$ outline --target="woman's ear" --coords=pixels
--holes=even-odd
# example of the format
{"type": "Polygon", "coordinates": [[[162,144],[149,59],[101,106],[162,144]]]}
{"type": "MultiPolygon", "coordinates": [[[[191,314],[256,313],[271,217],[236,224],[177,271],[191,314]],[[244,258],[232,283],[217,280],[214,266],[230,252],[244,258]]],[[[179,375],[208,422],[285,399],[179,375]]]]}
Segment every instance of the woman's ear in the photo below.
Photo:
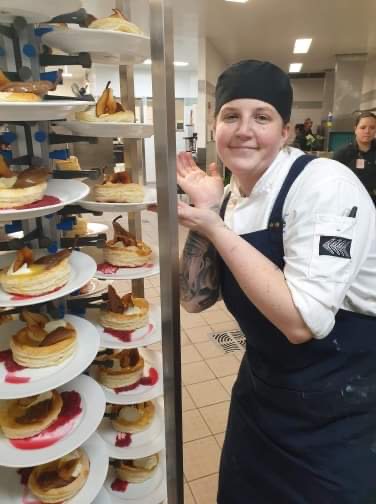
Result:
{"type": "Polygon", "coordinates": [[[291,123],[283,124],[282,131],[281,148],[285,147],[288,143],[290,135],[291,129],[291,123]]]}

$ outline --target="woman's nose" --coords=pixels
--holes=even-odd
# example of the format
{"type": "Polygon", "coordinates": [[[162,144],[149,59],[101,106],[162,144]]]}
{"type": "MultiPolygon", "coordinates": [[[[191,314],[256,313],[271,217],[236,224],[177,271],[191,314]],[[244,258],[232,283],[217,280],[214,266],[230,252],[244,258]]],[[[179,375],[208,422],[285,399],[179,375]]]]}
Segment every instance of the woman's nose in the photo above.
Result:
{"type": "Polygon", "coordinates": [[[251,121],[245,118],[238,122],[238,127],[236,132],[238,136],[245,137],[252,137],[253,133],[251,121]]]}

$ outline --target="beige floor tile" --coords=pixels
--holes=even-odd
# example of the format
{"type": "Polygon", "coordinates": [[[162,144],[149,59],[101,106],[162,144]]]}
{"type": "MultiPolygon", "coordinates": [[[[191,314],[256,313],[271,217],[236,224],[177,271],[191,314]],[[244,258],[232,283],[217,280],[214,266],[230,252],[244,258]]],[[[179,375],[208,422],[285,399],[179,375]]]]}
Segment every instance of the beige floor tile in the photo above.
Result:
{"type": "Polygon", "coordinates": [[[243,359],[244,353],[243,351],[237,351],[232,354],[240,361],[243,359]]]}
{"type": "Polygon", "coordinates": [[[216,323],[210,323],[210,326],[214,332],[223,332],[233,330],[238,330],[239,328],[238,324],[234,321],[230,320],[226,322],[216,323]]]}
{"type": "Polygon", "coordinates": [[[202,408],[199,410],[205,421],[209,427],[212,434],[216,434],[221,433],[225,431],[227,425],[228,413],[229,409],[230,401],[226,401],[224,402],[212,405],[202,408]]]}
{"type": "Polygon", "coordinates": [[[184,504],[196,504],[196,501],[195,501],[189,486],[187,482],[184,486],[184,504]]]}
{"type": "Polygon", "coordinates": [[[222,385],[218,380],[212,380],[206,382],[189,385],[188,384],[187,389],[191,397],[198,408],[222,402],[229,400],[229,395],[222,385]]]}
{"type": "Polygon", "coordinates": [[[186,364],[194,362],[202,361],[203,360],[201,355],[195,347],[194,345],[190,344],[181,347],[181,354],[182,364],[186,364]]]}
{"type": "Polygon", "coordinates": [[[197,504],[216,504],[217,500],[218,480],[218,474],[214,474],[203,478],[192,481],[189,484],[197,504]]]}
{"type": "Polygon", "coordinates": [[[181,325],[182,325],[184,329],[188,329],[198,327],[205,325],[206,325],[206,322],[202,315],[198,313],[199,314],[181,314],[181,325]]]}
{"type": "Polygon", "coordinates": [[[148,298],[159,296],[160,294],[159,290],[158,290],[154,287],[146,287],[145,290],[145,295],[146,299],[150,299],[148,298]]]}
{"type": "Polygon", "coordinates": [[[200,353],[204,359],[208,359],[223,356],[225,353],[222,347],[218,344],[213,341],[205,341],[207,342],[196,343],[195,346],[196,348],[200,353]]]}
{"type": "Polygon", "coordinates": [[[184,472],[188,481],[190,481],[216,473],[218,470],[219,464],[220,450],[214,437],[212,436],[205,438],[185,443],[183,448],[184,462],[184,472]]]}
{"type": "Polygon", "coordinates": [[[216,311],[208,312],[204,312],[201,314],[203,319],[209,324],[227,322],[227,321],[231,321],[233,320],[230,314],[222,310],[214,310],[216,311]]]}
{"type": "Polygon", "coordinates": [[[190,340],[187,336],[184,330],[181,330],[181,346],[191,345],[191,341],[190,340]]]}
{"type": "Polygon", "coordinates": [[[226,377],[220,377],[219,380],[228,392],[231,394],[232,389],[237,377],[237,374],[233,374],[235,375],[224,376],[226,377]]]}
{"type": "Polygon", "coordinates": [[[190,385],[195,383],[204,382],[215,378],[215,375],[204,361],[192,363],[182,365],[182,380],[185,385],[190,385]]]}
{"type": "Polygon", "coordinates": [[[232,375],[238,372],[239,366],[239,360],[230,354],[226,355],[206,360],[206,362],[212,370],[217,377],[221,377],[225,376],[232,375]]]}
{"type": "Polygon", "coordinates": [[[187,335],[191,342],[197,344],[195,343],[205,342],[209,341],[212,333],[213,331],[211,327],[207,324],[205,322],[202,326],[194,328],[185,329],[185,331],[187,335]]]}
{"type": "Polygon", "coordinates": [[[196,407],[191,397],[185,387],[183,387],[182,390],[182,407],[183,413],[186,411],[193,410],[191,409],[196,409],[196,407]]]}
{"type": "Polygon", "coordinates": [[[222,449],[225,437],[225,433],[219,433],[221,434],[216,434],[215,437],[220,448],[222,449]]]}
{"type": "Polygon", "coordinates": [[[212,435],[207,425],[201,415],[198,409],[193,409],[195,410],[186,411],[183,416],[183,441],[186,442],[195,440],[203,438],[212,435]]]}

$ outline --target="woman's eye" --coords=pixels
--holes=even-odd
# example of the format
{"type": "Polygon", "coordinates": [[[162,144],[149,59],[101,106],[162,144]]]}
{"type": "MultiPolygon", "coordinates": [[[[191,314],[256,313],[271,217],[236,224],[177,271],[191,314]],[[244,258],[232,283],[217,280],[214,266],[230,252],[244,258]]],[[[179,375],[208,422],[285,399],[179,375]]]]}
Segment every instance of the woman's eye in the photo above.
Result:
{"type": "Polygon", "coordinates": [[[238,116],[235,114],[228,114],[223,117],[223,120],[228,121],[232,121],[236,120],[238,116]]]}
{"type": "Polygon", "coordinates": [[[256,121],[260,122],[261,123],[265,123],[269,121],[269,117],[266,115],[262,114],[258,114],[257,116],[256,114],[256,121]]]}

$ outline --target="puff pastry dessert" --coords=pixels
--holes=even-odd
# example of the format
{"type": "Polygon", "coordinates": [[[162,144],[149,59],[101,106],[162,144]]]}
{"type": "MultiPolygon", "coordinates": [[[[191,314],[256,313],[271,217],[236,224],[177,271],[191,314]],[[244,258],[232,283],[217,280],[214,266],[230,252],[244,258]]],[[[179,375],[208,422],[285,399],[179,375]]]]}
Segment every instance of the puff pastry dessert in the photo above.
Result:
{"type": "Polygon", "coordinates": [[[101,202],[134,203],[142,203],[144,199],[144,188],[139,184],[131,182],[131,178],[127,172],[123,171],[124,172],[118,172],[110,175],[106,175],[102,184],[96,184],[94,187],[94,197],[96,201],[101,202]]]}
{"type": "Polygon", "coordinates": [[[6,75],[0,70],[0,101],[15,102],[21,102],[40,101],[42,98],[48,91],[56,89],[56,84],[49,81],[28,81],[24,82],[20,81],[12,81],[6,77],[6,75]]]}
{"type": "Polygon", "coordinates": [[[144,365],[144,360],[137,349],[126,349],[121,351],[113,350],[110,354],[102,355],[97,358],[98,370],[98,378],[99,382],[108,387],[114,389],[137,384],[143,375],[144,365]],[[111,367],[108,365],[111,361],[111,367]]]}
{"type": "Polygon", "coordinates": [[[26,322],[26,326],[11,337],[10,346],[14,361],[21,366],[32,368],[42,368],[57,365],[67,360],[74,353],[77,342],[77,336],[75,328],[68,322],[64,320],[50,320],[46,315],[27,311],[23,311],[20,318],[26,322]]]}
{"type": "Polygon", "coordinates": [[[121,267],[140,267],[148,263],[152,255],[152,249],[142,241],[137,239],[130,233],[122,228],[122,226],[116,221],[122,217],[120,216],[112,221],[114,233],[113,239],[107,242],[104,251],[104,260],[111,265],[121,267]]]}
{"type": "Polygon", "coordinates": [[[108,288],[108,298],[107,309],[100,311],[99,320],[102,326],[105,328],[121,331],[130,331],[138,329],[148,324],[149,304],[146,299],[133,297],[131,292],[121,297],[117,294],[114,288],[110,285],[108,288]]]}
{"type": "Polygon", "coordinates": [[[154,454],[147,457],[131,460],[120,460],[116,465],[116,473],[119,479],[126,481],[130,483],[142,483],[151,478],[156,472],[158,467],[159,461],[159,454],[154,454]]]}
{"type": "Polygon", "coordinates": [[[91,107],[87,110],[76,113],[76,119],[87,122],[118,122],[133,123],[135,120],[135,116],[132,111],[124,109],[123,105],[114,98],[112,88],[110,87],[111,81],[109,81],[106,86],[106,87],[101,96],[98,100],[95,107],[91,107]]]}
{"type": "Polygon", "coordinates": [[[71,230],[68,230],[64,232],[65,237],[70,237],[74,238],[76,236],[82,236],[87,234],[88,230],[88,222],[85,218],[80,216],[76,216],[75,219],[76,221],[71,230]]]}
{"type": "Polygon", "coordinates": [[[109,410],[112,425],[116,431],[126,433],[138,433],[147,429],[151,424],[155,416],[155,407],[153,401],[147,401],[142,403],[124,406],[118,405],[111,405],[109,410]]]}
{"type": "Polygon", "coordinates": [[[21,439],[31,437],[38,434],[51,425],[58,417],[63,405],[63,401],[60,395],[55,389],[35,396],[14,400],[6,401],[5,407],[1,410],[0,425],[5,437],[13,439],[21,439]]]}
{"type": "Polygon", "coordinates": [[[100,29],[107,30],[124,32],[138,34],[143,34],[142,30],[133,23],[128,20],[119,9],[112,9],[114,13],[110,16],[93,21],[88,27],[91,29],[100,29]]]}
{"type": "Polygon", "coordinates": [[[47,255],[34,260],[32,250],[28,248],[23,248],[17,252],[16,257],[8,268],[3,269],[0,273],[0,283],[5,292],[15,294],[33,296],[37,296],[49,293],[62,287],[68,282],[71,272],[71,267],[69,262],[69,258],[71,254],[70,250],[64,249],[54,254],[47,255]]]}
{"type": "Polygon", "coordinates": [[[77,157],[75,156],[70,156],[68,159],[64,160],[56,160],[55,163],[57,169],[62,170],[68,170],[79,171],[81,170],[79,162],[77,157]]]}
{"type": "Polygon", "coordinates": [[[48,170],[41,168],[29,168],[21,172],[12,172],[3,158],[0,154],[0,209],[21,207],[25,205],[33,203],[42,199],[47,188],[48,170]]]}
{"type": "Polygon", "coordinates": [[[90,462],[85,452],[79,448],[59,459],[33,468],[28,481],[28,489],[43,503],[62,503],[67,501],[73,497],[79,492],[86,482],[89,475],[90,467],[90,462]]]}

